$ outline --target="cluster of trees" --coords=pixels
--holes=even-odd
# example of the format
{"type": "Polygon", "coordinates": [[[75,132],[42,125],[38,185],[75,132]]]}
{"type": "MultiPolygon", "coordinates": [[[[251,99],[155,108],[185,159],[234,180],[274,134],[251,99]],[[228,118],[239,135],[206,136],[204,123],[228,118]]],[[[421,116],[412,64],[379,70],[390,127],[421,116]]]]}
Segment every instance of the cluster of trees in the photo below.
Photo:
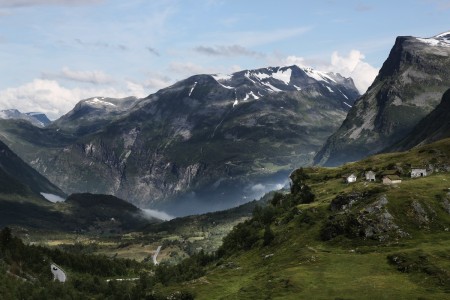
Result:
{"type": "Polygon", "coordinates": [[[155,269],[154,281],[161,284],[166,285],[173,283],[183,282],[195,279],[205,275],[205,266],[211,262],[216,261],[216,254],[206,254],[202,249],[201,251],[184,260],[180,263],[175,265],[161,264],[155,269]]]}
{"type": "Polygon", "coordinates": [[[162,266],[155,271],[158,276],[149,276],[152,266],[131,260],[121,259],[114,259],[99,255],[90,255],[64,252],[58,249],[52,249],[39,246],[26,245],[18,238],[13,236],[10,229],[6,227],[0,231],[0,299],[165,299],[169,296],[173,299],[193,299],[192,294],[183,291],[170,295],[156,292],[155,287],[159,284],[167,284],[175,281],[170,277],[177,273],[173,271],[176,266],[181,274],[186,271],[185,276],[174,276],[176,282],[201,275],[202,270],[192,266],[197,265],[206,265],[211,258],[207,254],[201,253],[180,265],[170,267],[162,266]],[[64,284],[53,280],[50,268],[51,261],[59,264],[68,274],[68,280],[64,284]],[[117,277],[127,278],[140,276],[138,281],[123,281],[107,280],[105,279],[117,277]],[[173,273],[164,274],[166,270],[173,273]]]}
{"type": "Polygon", "coordinates": [[[299,212],[297,205],[300,204],[310,203],[315,200],[315,196],[312,192],[310,187],[306,183],[308,176],[302,168],[293,172],[290,177],[291,181],[291,185],[290,194],[275,193],[268,205],[262,207],[258,206],[253,210],[252,218],[235,226],[231,232],[224,238],[223,243],[217,253],[218,257],[226,256],[240,250],[247,250],[257,246],[268,246],[274,241],[275,237],[272,227],[274,221],[278,219],[280,223],[286,223],[293,219],[299,212]]]}

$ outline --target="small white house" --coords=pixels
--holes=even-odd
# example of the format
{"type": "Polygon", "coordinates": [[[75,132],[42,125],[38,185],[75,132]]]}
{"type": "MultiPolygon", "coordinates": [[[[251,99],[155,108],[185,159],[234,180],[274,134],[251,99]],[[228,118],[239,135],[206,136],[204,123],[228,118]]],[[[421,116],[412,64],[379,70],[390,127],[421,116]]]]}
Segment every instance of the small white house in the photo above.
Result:
{"type": "Polygon", "coordinates": [[[411,172],[411,178],[423,177],[427,176],[427,170],[424,168],[413,168],[411,172]]]}
{"type": "Polygon", "coordinates": [[[67,277],[65,273],[60,267],[55,264],[52,264],[50,265],[51,271],[54,277],[54,281],[58,281],[64,283],[67,279],[67,277]]]}
{"type": "Polygon", "coordinates": [[[357,175],[351,174],[347,175],[342,176],[343,180],[347,183],[351,183],[356,182],[357,177],[355,176],[357,175]]]}
{"type": "Polygon", "coordinates": [[[366,180],[369,181],[375,182],[376,180],[376,176],[375,172],[374,172],[370,170],[371,171],[367,171],[365,174],[366,180]]]}
{"type": "Polygon", "coordinates": [[[399,176],[395,175],[387,175],[382,178],[383,184],[388,185],[398,184],[402,182],[401,178],[399,176]]]}

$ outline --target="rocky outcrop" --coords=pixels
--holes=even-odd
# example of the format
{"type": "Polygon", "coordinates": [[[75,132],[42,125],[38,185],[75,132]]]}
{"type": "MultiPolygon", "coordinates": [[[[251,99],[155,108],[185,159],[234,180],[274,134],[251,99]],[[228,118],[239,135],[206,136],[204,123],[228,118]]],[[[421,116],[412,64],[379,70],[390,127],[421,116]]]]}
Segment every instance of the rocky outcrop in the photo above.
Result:
{"type": "MultiPolygon", "coordinates": [[[[349,204],[353,204],[364,199],[361,194],[357,194],[353,193],[351,197],[346,197],[348,203],[333,207],[337,208],[339,207],[343,210],[331,216],[322,229],[321,234],[322,239],[329,240],[340,235],[344,235],[350,238],[356,238],[373,239],[381,242],[385,242],[401,238],[409,237],[409,234],[402,230],[395,222],[394,216],[387,209],[388,200],[385,195],[380,196],[377,200],[369,204],[359,204],[358,208],[350,210],[349,204]]],[[[338,199],[344,199],[342,196],[338,199]]]]}

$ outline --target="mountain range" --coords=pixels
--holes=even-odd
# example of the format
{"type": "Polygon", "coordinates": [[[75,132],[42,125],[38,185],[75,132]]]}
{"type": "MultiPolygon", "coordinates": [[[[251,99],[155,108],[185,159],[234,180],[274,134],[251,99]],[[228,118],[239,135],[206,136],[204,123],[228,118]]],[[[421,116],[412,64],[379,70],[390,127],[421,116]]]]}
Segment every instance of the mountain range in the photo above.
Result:
{"type": "Polygon", "coordinates": [[[313,156],[329,135],[337,129],[359,94],[351,79],[335,74],[294,66],[241,71],[230,75],[195,75],[142,99],[131,98],[117,99],[98,97],[83,100],[71,111],[45,128],[35,128],[16,120],[0,120],[0,134],[8,145],[36,169],[69,194],[76,192],[90,192],[116,195],[141,207],[161,207],[177,214],[186,214],[235,206],[285,183],[288,173],[297,166],[311,163],[313,156]]]}
{"type": "Polygon", "coordinates": [[[141,99],[131,97],[120,99],[95,97],[80,101],[70,112],[43,128],[36,127],[11,110],[8,118],[0,119],[0,137],[26,161],[68,194],[82,192],[116,195],[138,206],[165,209],[176,215],[223,209],[241,204],[270,190],[281,187],[287,183],[287,175],[297,166],[315,164],[336,165],[382,151],[403,150],[447,136],[447,96],[441,97],[450,85],[449,65],[450,45],[450,32],[430,38],[399,37],[374,82],[365,94],[360,97],[351,79],[339,75],[296,66],[266,68],[242,71],[229,75],[213,74],[195,75],[141,99]]]}

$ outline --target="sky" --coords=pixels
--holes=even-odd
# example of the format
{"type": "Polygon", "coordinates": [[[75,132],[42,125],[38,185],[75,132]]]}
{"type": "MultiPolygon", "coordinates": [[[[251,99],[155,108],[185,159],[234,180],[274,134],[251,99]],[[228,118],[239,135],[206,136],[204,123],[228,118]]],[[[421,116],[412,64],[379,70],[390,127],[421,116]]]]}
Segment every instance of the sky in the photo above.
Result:
{"type": "Polygon", "coordinates": [[[78,101],[92,97],[144,97],[176,82],[195,74],[227,74],[241,70],[295,64],[328,72],[338,72],[353,79],[362,94],[374,79],[398,36],[429,37],[450,30],[450,0],[382,0],[374,1],[352,0],[270,0],[34,0],[0,0],[0,110],[15,108],[23,112],[37,111],[46,113],[51,119],[55,119],[71,110],[78,101]]]}

